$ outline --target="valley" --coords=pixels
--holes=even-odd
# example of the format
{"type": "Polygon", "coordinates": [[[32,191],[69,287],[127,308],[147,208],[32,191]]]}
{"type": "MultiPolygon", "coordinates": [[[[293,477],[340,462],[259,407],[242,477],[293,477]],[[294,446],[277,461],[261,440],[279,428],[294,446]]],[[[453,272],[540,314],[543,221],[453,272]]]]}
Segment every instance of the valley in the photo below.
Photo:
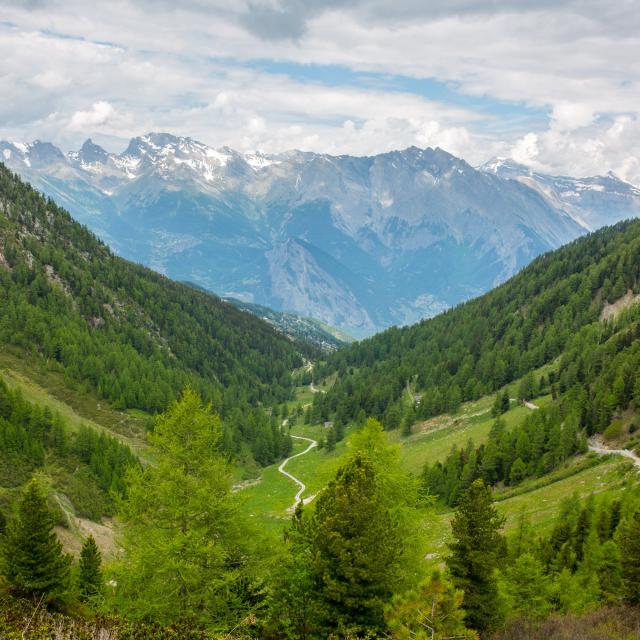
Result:
{"type": "MultiPolygon", "coordinates": [[[[79,617],[67,602],[96,606],[74,594],[81,559],[90,553],[101,562],[101,605],[119,628],[188,625],[214,634],[253,619],[260,630],[244,629],[238,637],[301,637],[299,612],[312,617],[318,637],[334,628],[335,597],[325,572],[364,571],[383,591],[362,623],[358,580],[341,576],[358,605],[342,614],[361,631],[386,629],[396,615],[407,616],[396,598],[411,598],[416,584],[434,589],[440,574],[455,579],[452,554],[463,539],[491,523],[482,559],[493,564],[483,598],[504,604],[503,622],[520,620],[511,595],[522,582],[494,551],[499,547],[515,563],[530,563],[548,587],[544,606],[560,615],[581,615],[604,606],[611,588],[622,605],[630,592],[626,582],[609,583],[603,571],[635,571],[631,531],[640,508],[638,449],[640,334],[639,278],[640,222],[624,222],[594,233],[536,259],[499,288],[414,326],[389,329],[363,341],[326,348],[312,338],[287,336],[272,324],[197,288],[174,282],[118,257],[59,208],[6,171],[0,169],[0,279],[3,304],[0,308],[0,524],[7,527],[5,548],[18,557],[28,530],[41,527],[56,563],[48,569],[66,595],[47,589],[48,609],[79,617]],[[459,525],[479,513],[483,527],[459,525]],[[309,604],[309,594],[327,607],[325,614],[309,604]]],[[[5,552],[0,594],[31,593],[5,552]]],[[[492,638],[496,622],[478,620],[483,637],[492,638]]],[[[405,625],[415,624],[411,607],[405,625]]]]}
{"type": "MultiPolygon", "coordinates": [[[[494,496],[499,512],[507,517],[505,531],[510,534],[518,525],[519,518],[526,515],[539,534],[548,533],[556,521],[562,503],[574,496],[584,499],[591,495],[618,496],[629,483],[636,484],[640,477],[631,464],[618,456],[637,461],[637,456],[630,450],[612,450],[599,446],[589,449],[594,452],[568,461],[565,467],[539,479],[528,481],[514,489],[509,487],[498,488],[494,496]]],[[[279,533],[283,521],[287,520],[292,512],[291,501],[310,501],[328,484],[349,451],[349,432],[332,452],[305,443],[325,440],[327,430],[322,424],[312,425],[296,424],[290,431],[293,437],[301,440],[294,447],[295,455],[286,460],[288,473],[294,475],[284,479],[274,473],[274,467],[266,467],[255,481],[242,490],[245,505],[252,515],[262,521],[266,529],[279,533]]],[[[495,418],[490,415],[494,397],[488,396],[476,401],[463,404],[454,416],[443,415],[415,425],[411,436],[403,437],[396,431],[386,432],[389,443],[399,447],[403,467],[418,475],[424,464],[443,461],[452,448],[465,446],[470,439],[477,444],[485,443],[495,418]]],[[[438,563],[446,551],[449,524],[454,511],[439,508],[427,514],[430,547],[438,563]]],[[[515,403],[513,407],[502,416],[507,426],[515,426],[534,409],[515,403]]],[[[309,399],[307,387],[299,387],[296,394],[296,402],[302,402],[309,399]]],[[[547,395],[534,398],[535,406],[547,406],[552,398],[547,395]]],[[[506,391],[515,396],[518,382],[506,391]]]]}

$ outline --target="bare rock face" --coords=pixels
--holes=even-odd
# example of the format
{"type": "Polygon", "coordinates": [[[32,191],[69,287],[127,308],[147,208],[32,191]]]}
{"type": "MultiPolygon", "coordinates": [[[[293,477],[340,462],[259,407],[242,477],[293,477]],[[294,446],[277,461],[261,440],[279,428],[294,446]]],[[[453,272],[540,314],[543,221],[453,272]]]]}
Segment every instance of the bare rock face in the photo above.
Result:
{"type": "Polygon", "coordinates": [[[394,324],[404,324],[434,315],[505,280],[536,256],[594,228],[639,214],[640,190],[611,176],[577,179],[541,175],[508,161],[495,160],[478,169],[442,150],[411,148],[370,157],[333,156],[295,151],[275,155],[259,153],[243,154],[227,148],[214,149],[189,138],[154,133],[133,139],[122,154],[110,154],[89,139],[80,150],[66,155],[49,143],[37,142],[27,145],[0,141],[0,160],[56,200],[125,257],[144,263],[174,278],[188,281],[221,295],[314,317],[360,337],[394,324]]]}

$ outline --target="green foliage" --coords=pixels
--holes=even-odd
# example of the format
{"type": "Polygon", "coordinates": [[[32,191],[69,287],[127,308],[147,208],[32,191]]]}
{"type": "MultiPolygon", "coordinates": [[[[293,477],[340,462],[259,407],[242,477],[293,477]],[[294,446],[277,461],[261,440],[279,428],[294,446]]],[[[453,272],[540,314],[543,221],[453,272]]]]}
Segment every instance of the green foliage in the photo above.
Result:
{"type": "MultiPolygon", "coordinates": [[[[147,269],[113,256],[107,247],[50,200],[45,199],[0,164],[0,253],[5,259],[0,265],[0,343],[63,375],[68,386],[94,393],[117,409],[140,409],[153,414],[163,410],[189,384],[204,398],[219,407],[225,418],[235,409],[245,414],[255,404],[288,400],[291,394],[291,371],[303,363],[296,345],[269,325],[214,296],[171,281],[147,269]]],[[[233,419],[234,431],[228,445],[238,454],[245,442],[255,446],[268,427],[239,432],[233,419]]],[[[269,442],[263,447],[264,463],[273,462],[281,452],[269,450],[269,442]]],[[[24,445],[23,433],[8,435],[24,445]]]]}
{"type": "Polygon", "coordinates": [[[615,420],[603,431],[603,436],[605,440],[614,440],[620,437],[623,433],[623,428],[624,426],[622,420],[615,420]]]}
{"type": "Polygon", "coordinates": [[[387,607],[386,614],[389,635],[395,640],[447,640],[454,637],[463,640],[477,640],[478,636],[475,632],[467,629],[464,622],[464,612],[461,607],[464,596],[463,592],[455,589],[450,581],[437,570],[429,579],[421,582],[418,587],[393,598],[392,604],[387,607]]]}
{"type": "Polygon", "coordinates": [[[381,507],[380,488],[377,484],[375,466],[365,453],[358,452],[338,472],[336,478],[318,498],[309,525],[309,542],[313,551],[312,570],[320,582],[319,592],[327,611],[326,626],[332,626],[342,634],[347,633],[359,634],[384,628],[383,608],[394,592],[394,587],[401,581],[401,561],[404,551],[398,524],[390,513],[381,507]]]}
{"type": "Polygon", "coordinates": [[[46,602],[63,597],[69,587],[70,558],[62,553],[62,547],[53,529],[53,521],[47,506],[46,497],[35,478],[27,484],[20,497],[16,511],[7,528],[2,548],[2,572],[10,588],[18,594],[42,600],[46,602]]]}
{"type": "Polygon", "coordinates": [[[502,605],[499,598],[496,571],[506,550],[505,542],[499,532],[504,521],[492,504],[491,489],[480,480],[476,480],[462,496],[452,522],[453,541],[449,545],[451,553],[446,560],[454,585],[465,592],[463,607],[466,613],[466,624],[481,633],[495,629],[502,621],[502,605]]]}
{"type": "Polygon", "coordinates": [[[640,509],[637,509],[624,523],[620,535],[619,543],[622,560],[622,591],[625,601],[630,604],[637,606],[640,602],[640,509]]]}
{"type": "Polygon", "coordinates": [[[530,553],[525,552],[517,557],[514,563],[506,568],[503,574],[502,593],[510,615],[517,618],[532,619],[540,619],[545,617],[552,611],[551,598],[551,580],[544,572],[544,568],[541,562],[530,553]]]}
{"type": "Polygon", "coordinates": [[[151,437],[156,453],[155,465],[130,469],[127,475],[126,492],[119,509],[124,528],[122,542],[125,552],[118,574],[115,601],[118,610],[134,619],[170,623],[186,621],[212,629],[229,628],[244,617],[252,605],[250,564],[255,560],[255,553],[250,553],[250,544],[255,537],[240,510],[238,499],[230,490],[230,471],[225,458],[219,449],[222,430],[219,416],[213,412],[210,405],[203,405],[195,391],[187,389],[179,401],[172,404],[166,413],[158,417],[151,437]]]}
{"type": "MultiPolygon", "coordinates": [[[[401,399],[409,384],[422,395],[417,419],[455,411],[458,399],[473,400],[501,389],[505,384],[521,378],[517,396],[522,400],[532,399],[542,386],[550,385],[554,395],[568,395],[578,408],[579,426],[590,433],[606,429],[616,408],[625,408],[634,395],[633,371],[638,369],[638,310],[633,308],[605,325],[598,319],[604,304],[612,301],[611,281],[622,280],[624,290],[640,291],[640,222],[633,221],[606,228],[538,258],[508,282],[485,295],[410,327],[393,328],[332,354],[325,366],[315,367],[319,377],[338,371],[339,377],[328,393],[314,396],[314,412],[325,420],[334,414],[346,422],[356,421],[360,411],[383,420],[387,409],[401,399]],[[562,355],[559,369],[550,379],[537,380],[532,373],[535,369],[554,360],[562,355]]],[[[494,411],[497,416],[507,406],[504,397],[497,399],[494,411]]]]}
{"type": "Polygon", "coordinates": [[[299,504],[284,535],[283,546],[276,555],[275,561],[271,572],[272,576],[266,604],[267,614],[263,623],[263,636],[296,640],[304,640],[322,636],[322,620],[327,613],[318,594],[317,579],[312,569],[313,551],[307,539],[301,503],[299,504]]]}
{"type": "Polygon", "coordinates": [[[77,584],[77,588],[81,599],[85,601],[95,598],[103,593],[103,581],[101,567],[102,560],[101,555],[94,538],[90,535],[83,544],[81,551],[78,565],[77,584]]]}
{"type": "Polygon", "coordinates": [[[291,553],[290,560],[284,564],[291,571],[292,579],[281,576],[276,577],[269,603],[269,628],[280,637],[303,638],[324,638],[332,634],[339,635],[377,633],[385,629],[384,609],[394,594],[417,582],[420,572],[420,541],[415,541],[416,510],[417,498],[415,482],[400,467],[398,449],[389,445],[381,425],[376,420],[370,420],[350,441],[351,451],[334,478],[316,499],[314,509],[309,516],[303,515],[301,506],[297,511],[287,535],[287,553],[291,553]]]}
{"type": "Polygon", "coordinates": [[[476,448],[470,442],[466,449],[453,449],[445,461],[424,466],[421,477],[423,491],[438,497],[446,504],[455,505],[461,493],[476,479],[480,478],[491,485],[503,481],[507,484],[517,484],[528,477],[546,474],[576,453],[582,450],[582,442],[577,431],[577,418],[573,415],[567,415],[556,404],[534,412],[519,425],[507,432],[501,419],[494,423],[487,444],[476,448]]]}
{"type": "Polygon", "coordinates": [[[124,488],[123,480],[126,469],[138,462],[129,448],[114,438],[82,425],[77,432],[71,433],[67,426],[58,415],[24,400],[19,390],[13,391],[0,378],[0,486],[21,486],[34,470],[42,468],[47,463],[55,463],[56,469],[55,476],[56,486],[70,498],[78,515],[96,520],[112,513],[111,492],[122,492],[124,488]]]}

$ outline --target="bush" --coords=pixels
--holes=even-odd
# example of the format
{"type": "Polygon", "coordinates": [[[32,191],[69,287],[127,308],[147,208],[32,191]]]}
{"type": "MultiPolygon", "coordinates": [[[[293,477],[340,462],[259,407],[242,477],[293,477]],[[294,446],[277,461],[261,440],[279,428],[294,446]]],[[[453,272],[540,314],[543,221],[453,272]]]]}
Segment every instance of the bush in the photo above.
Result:
{"type": "Polygon", "coordinates": [[[529,640],[630,640],[634,638],[640,638],[640,610],[633,608],[617,607],[615,608],[604,608],[579,616],[574,614],[554,615],[537,624],[530,621],[518,620],[512,621],[506,625],[505,629],[493,635],[491,640],[521,640],[525,638],[529,640]]]}
{"type": "Polygon", "coordinates": [[[604,430],[603,436],[605,440],[614,440],[618,438],[622,435],[623,431],[623,424],[621,420],[615,420],[604,430]]]}

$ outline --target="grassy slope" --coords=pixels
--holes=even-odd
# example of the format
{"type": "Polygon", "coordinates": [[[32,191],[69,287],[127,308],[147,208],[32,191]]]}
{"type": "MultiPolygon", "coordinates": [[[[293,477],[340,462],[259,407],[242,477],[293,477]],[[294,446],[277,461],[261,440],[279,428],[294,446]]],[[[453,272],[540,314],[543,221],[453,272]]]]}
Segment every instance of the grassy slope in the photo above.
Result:
{"type": "Polygon", "coordinates": [[[35,363],[13,353],[7,348],[0,352],[0,374],[11,387],[19,387],[26,399],[60,414],[68,424],[69,428],[75,430],[82,424],[99,429],[104,429],[131,446],[134,451],[140,451],[144,449],[145,422],[149,418],[141,412],[123,412],[112,409],[107,402],[97,400],[94,395],[71,387],[60,373],[44,370],[35,363]]]}
{"type": "MultiPolygon", "coordinates": [[[[545,477],[528,480],[515,488],[498,489],[495,495],[498,508],[507,518],[505,531],[513,530],[522,512],[527,514],[537,531],[541,533],[549,530],[563,500],[575,493],[581,496],[605,492],[613,494],[623,491],[626,483],[637,481],[637,474],[628,463],[617,457],[596,458],[592,454],[573,460],[565,467],[545,477]]],[[[477,401],[464,403],[456,416],[440,416],[414,427],[414,434],[407,439],[402,439],[398,431],[389,433],[389,441],[399,444],[403,463],[412,473],[418,473],[425,461],[432,462],[444,459],[453,446],[464,446],[470,438],[477,444],[486,441],[494,418],[490,415],[494,397],[485,397],[477,401]]],[[[276,464],[263,470],[260,481],[243,490],[247,508],[271,533],[278,534],[290,516],[287,510],[291,505],[297,489],[291,481],[278,472],[276,464]]],[[[349,433],[331,454],[323,450],[314,450],[289,462],[286,469],[308,486],[303,497],[309,497],[319,492],[334,475],[349,445],[349,433]]],[[[434,563],[443,554],[449,533],[450,511],[441,511],[428,517],[426,529],[429,547],[434,554],[434,563]]],[[[512,407],[503,417],[508,427],[516,426],[531,410],[512,402],[512,407]]],[[[299,425],[292,428],[292,434],[305,436],[319,440],[324,430],[321,425],[299,425]]],[[[301,404],[308,402],[308,387],[298,389],[301,404]]],[[[552,401],[549,395],[534,399],[537,405],[542,406],[552,401]]],[[[510,396],[515,397],[518,382],[509,386],[510,396]]],[[[306,447],[306,443],[296,442],[294,454],[306,447]]]]}
{"type": "MultiPolygon", "coordinates": [[[[104,402],[98,402],[92,395],[72,390],[66,385],[61,375],[49,371],[44,372],[32,363],[5,350],[0,353],[0,377],[12,388],[18,388],[25,399],[60,415],[70,430],[75,431],[83,424],[99,431],[105,431],[125,443],[144,460],[151,460],[151,453],[146,446],[144,438],[144,424],[147,416],[113,410],[104,402]]],[[[56,531],[67,552],[78,555],[83,541],[89,534],[93,535],[105,559],[113,558],[117,551],[115,540],[113,519],[106,518],[100,523],[76,516],[73,506],[66,496],[52,488],[52,497],[63,513],[66,521],[66,527],[57,526],[56,531]]],[[[39,476],[47,485],[52,486],[57,470],[46,465],[39,472],[39,476]]],[[[12,501],[18,490],[0,487],[0,499],[12,501]]]]}

